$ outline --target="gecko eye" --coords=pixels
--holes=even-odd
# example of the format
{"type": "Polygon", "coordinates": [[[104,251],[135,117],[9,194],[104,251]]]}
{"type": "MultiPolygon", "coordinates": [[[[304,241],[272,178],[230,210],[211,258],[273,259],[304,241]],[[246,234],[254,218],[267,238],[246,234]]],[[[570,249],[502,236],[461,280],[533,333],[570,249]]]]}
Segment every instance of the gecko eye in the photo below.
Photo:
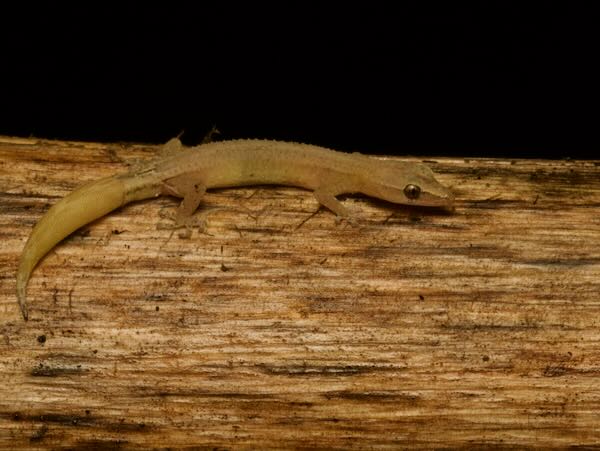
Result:
{"type": "Polygon", "coordinates": [[[404,193],[407,198],[412,200],[416,200],[420,196],[421,190],[419,186],[411,184],[408,184],[404,189],[404,193]]]}

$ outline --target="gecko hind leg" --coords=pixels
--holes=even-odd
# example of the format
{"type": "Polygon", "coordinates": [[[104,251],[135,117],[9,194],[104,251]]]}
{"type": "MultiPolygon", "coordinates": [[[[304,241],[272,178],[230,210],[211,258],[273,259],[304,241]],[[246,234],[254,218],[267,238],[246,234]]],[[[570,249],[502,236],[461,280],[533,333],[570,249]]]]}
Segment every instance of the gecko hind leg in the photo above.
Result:
{"type": "Polygon", "coordinates": [[[177,136],[168,140],[167,142],[162,145],[158,152],[157,156],[160,158],[164,158],[175,155],[180,152],[185,148],[180,140],[180,137],[183,132],[177,136]]]}
{"type": "Polygon", "coordinates": [[[188,172],[164,181],[162,189],[163,194],[183,198],[174,215],[167,217],[167,215],[160,215],[173,220],[174,224],[170,225],[159,224],[159,229],[175,229],[184,228],[186,229],[178,234],[182,238],[190,238],[193,228],[198,228],[202,233],[206,227],[205,214],[198,216],[193,216],[201,202],[206,192],[206,187],[203,181],[203,174],[200,172],[188,172]]]}

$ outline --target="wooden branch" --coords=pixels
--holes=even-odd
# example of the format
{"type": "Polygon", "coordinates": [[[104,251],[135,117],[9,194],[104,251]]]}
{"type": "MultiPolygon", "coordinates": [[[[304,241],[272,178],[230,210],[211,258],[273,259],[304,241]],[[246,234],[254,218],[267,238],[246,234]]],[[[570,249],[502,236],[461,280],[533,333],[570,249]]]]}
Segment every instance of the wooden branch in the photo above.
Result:
{"type": "Polygon", "coordinates": [[[0,137],[0,233],[1,239],[0,342],[0,448],[197,447],[238,448],[374,448],[497,446],[505,447],[590,445],[600,443],[600,162],[436,158],[429,163],[444,184],[452,186],[459,200],[454,215],[426,209],[410,209],[353,196],[344,201],[363,220],[360,228],[336,224],[332,213],[318,208],[310,193],[292,188],[262,187],[223,190],[207,195],[206,207],[225,207],[210,215],[208,233],[184,241],[157,227],[160,209],[175,207],[175,199],[165,198],[132,204],[80,230],[58,246],[34,271],[29,288],[30,322],[21,320],[15,296],[15,272],[19,256],[31,228],[51,204],[83,182],[126,170],[128,162],[153,156],[152,146],[37,141],[0,137]]]}

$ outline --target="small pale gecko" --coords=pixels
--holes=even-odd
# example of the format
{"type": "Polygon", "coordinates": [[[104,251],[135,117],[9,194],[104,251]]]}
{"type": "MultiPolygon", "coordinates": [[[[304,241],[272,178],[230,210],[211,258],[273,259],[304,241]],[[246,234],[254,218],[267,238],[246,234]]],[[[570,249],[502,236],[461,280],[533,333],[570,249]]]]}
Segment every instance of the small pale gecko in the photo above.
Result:
{"type": "Polygon", "coordinates": [[[455,198],[450,190],[437,182],[431,169],[422,163],[379,159],[357,153],[344,153],[312,145],[265,140],[233,140],[208,143],[193,147],[184,147],[177,137],[166,143],[158,157],[126,173],[108,177],[85,184],[54,204],[34,227],[23,250],[17,274],[17,297],[24,320],[28,320],[28,308],[26,300],[26,289],[31,273],[39,261],[59,242],[81,227],[130,202],[166,195],[183,198],[174,217],[174,227],[188,227],[193,223],[192,216],[200,204],[207,189],[216,188],[270,184],[292,186],[312,190],[317,201],[341,218],[351,219],[350,213],[335,196],[347,193],[359,193],[395,203],[422,206],[452,207],[455,198]]]}

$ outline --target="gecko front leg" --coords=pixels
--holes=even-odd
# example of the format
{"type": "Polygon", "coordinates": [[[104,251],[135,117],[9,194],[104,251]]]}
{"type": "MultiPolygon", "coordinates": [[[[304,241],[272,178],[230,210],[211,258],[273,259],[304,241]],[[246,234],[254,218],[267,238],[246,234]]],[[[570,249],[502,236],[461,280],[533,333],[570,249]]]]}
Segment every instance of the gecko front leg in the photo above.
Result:
{"type": "Polygon", "coordinates": [[[321,188],[317,188],[313,193],[314,196],[319,203],[327,208],[337,215],[338,218],[345,218],[349,217],[349,212],[345,206],[335,197],[336,195],[334,191],[326,190],[321,188]]]}
{"type": "Polygon", "coordinates": [[[182,198],[180,205],[179,205],[173,218],[174,226],[165,228],[180,228],[185,227],[185,230],[178,235],[182,238],[190,238],[193,227],[197,227],[202,231],[205,227],[205,222],[204,218],[195,218],[193,215],[200,204],[206,192],[206,188],[202,172],[190,172],[165,180],[163,183],[162,193],[182,198]]]}
{"type": "Polygon", "coordinates": [[[318,187],[313,193],[316,200],[321,204],[336,214],[336,222],[340,222],[343,220],[354,226],[358,225],[357,219],[353,218],[350,212],[335,196],[345,191],[330,188],[324,188],[318,187]]]}

